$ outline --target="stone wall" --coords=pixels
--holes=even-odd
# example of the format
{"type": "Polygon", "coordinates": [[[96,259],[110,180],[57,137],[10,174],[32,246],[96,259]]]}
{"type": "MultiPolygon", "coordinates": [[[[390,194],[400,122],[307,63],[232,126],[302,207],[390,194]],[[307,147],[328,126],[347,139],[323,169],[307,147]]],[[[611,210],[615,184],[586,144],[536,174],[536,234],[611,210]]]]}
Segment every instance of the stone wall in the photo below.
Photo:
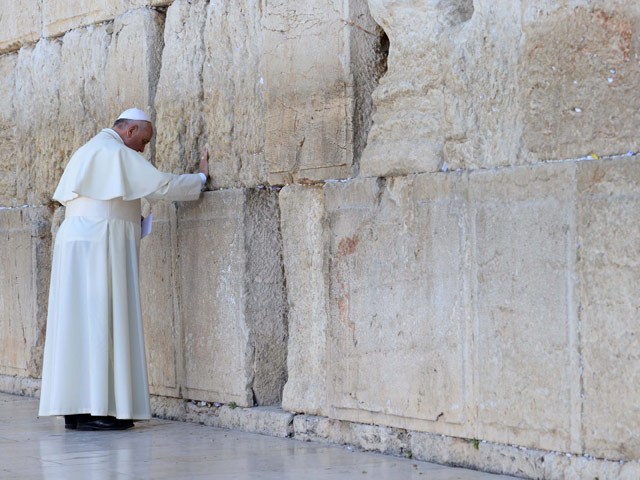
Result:
{"type": "Polygon", "coordinates": [[[200,148],[207,146],[212,154],[210,189],[199,202],[153,205],[156,228],[142,243],[142,290],[151,388],[156,414],[305,439],[350,443],[362,448],[534,478],[637,478],[640,470],[640,404],[634,392],[640,364],[637,324],[640,244],[637,92],[640,85],[640,6],[631,0],[578,0],[304,1],[108,0],[58,1],[0,1],[0,234],[4,238],[0,287],[0,389],[36,395],[41,363],[51,244],[63,211],[49,200],[69,155],[129,105],[148,109],[158,130],[148,156],[159,168],[177,173],[193,170],[200,148]]]}

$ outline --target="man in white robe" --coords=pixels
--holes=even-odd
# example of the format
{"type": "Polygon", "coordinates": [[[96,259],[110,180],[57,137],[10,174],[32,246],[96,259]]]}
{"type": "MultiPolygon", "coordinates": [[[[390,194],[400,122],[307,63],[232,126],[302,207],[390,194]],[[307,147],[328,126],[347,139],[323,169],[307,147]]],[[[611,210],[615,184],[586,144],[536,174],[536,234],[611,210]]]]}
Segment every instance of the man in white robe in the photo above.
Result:
{"type": "Polygon", "coordinates": [[[51,276],[39,416],[64,415],[66,428],[84,430],[109,430],[130,428],[134,421],[151,417],[139,290],[139,254],[141,231],[141,198],[183,201],[198,199],[207,177],[207,153],[202,155],[198,173],[179,175],[160,172],[141,155],[153,135],[153,124],[142,110],[129,109],[120,116],[111,129],[104,129],[75,153],[67,165],[52,199],[66,206],[65,219],[56,235],[51,276]]]}

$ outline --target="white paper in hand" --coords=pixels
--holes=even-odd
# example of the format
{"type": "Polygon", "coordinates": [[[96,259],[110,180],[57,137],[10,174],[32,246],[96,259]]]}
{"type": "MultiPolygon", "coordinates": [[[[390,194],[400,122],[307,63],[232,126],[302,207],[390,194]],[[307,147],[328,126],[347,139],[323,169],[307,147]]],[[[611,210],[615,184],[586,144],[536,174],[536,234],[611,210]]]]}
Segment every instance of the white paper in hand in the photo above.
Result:
{"type": "Polygon", "coordinates": [[[143,238],[150,234],[152,231],[153,215],[152,211],[148,216],[142,219],[141,224],[141,238],[143,238]]]}

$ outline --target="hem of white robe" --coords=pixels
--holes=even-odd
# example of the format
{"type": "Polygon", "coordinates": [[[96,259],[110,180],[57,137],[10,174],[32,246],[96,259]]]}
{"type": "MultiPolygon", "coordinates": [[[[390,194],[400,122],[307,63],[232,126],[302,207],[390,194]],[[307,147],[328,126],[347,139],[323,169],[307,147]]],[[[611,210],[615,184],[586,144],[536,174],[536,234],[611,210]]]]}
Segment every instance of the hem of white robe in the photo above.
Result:
{"type": "Polygon", "coordinates": [[[62,414],[63,409],[59,409],[55,411],[39,411],[38,417],[61,416],[69,415],[88,414],[94,416],[110,416],[124,420],[134,420],[139,421],[151,419],[151,414],[127,415],[127,416],[122,415],[118,416],[114,411],[100,412],[88,408],[82,409],[73,409],[73,411],[66,411],[62,414]]]}

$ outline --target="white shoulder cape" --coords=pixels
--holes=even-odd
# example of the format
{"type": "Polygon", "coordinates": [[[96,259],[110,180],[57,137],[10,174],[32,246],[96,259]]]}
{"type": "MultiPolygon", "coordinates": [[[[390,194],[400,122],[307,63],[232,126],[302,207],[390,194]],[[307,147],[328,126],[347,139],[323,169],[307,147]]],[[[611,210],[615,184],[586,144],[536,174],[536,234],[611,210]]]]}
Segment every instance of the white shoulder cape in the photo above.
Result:
{"type": "Polygon", "coordinates": [[[53,199],[63,204],[74,199],[80,195],[98,200],[107,200],[118,198],[125,200],[135,200],[146,196],[168,184],[174,178],[173,174],[160,172],[141,155],[137,152],[127,147],[115,131],[107,128],[103,130],[75,152],[65,169],[54,195],[53,199]]]}

